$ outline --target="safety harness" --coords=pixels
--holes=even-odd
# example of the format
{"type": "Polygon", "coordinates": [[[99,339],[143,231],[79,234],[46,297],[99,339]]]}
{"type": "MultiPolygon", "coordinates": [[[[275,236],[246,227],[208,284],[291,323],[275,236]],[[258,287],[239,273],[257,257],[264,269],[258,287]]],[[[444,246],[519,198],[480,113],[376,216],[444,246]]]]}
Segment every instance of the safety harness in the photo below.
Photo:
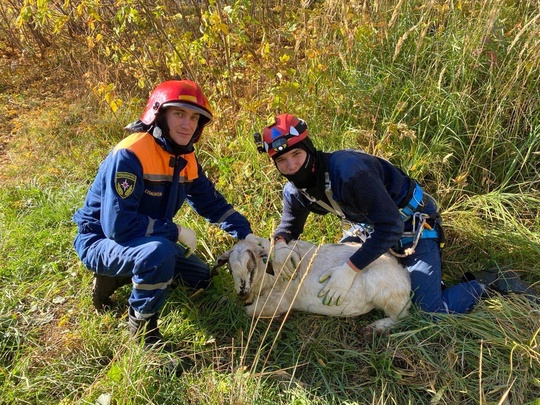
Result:
{"type": "MultiPolygon", "coordinates": [[[[423,189],[415,181],[411,196],[405,206],[399,209],[401,215],[404,222],[412,218],[412,230],[408,232],[404,232],[400,240],[400,247],[412,242],[411,247],[404,249],[402,253],[398,253],[392,248],[389,252],[398,257],[406,257],[413,254],[420,239],[439,239],[439,232],[427,223],[430,216],[422,212],[428,199],[424,197],[423,189]]],[[[345,236],[352,236],[360,238],[364,243],[373,230],[372,226],[368,224],[358,223],[346,218],[340,206],[333,198],[329,173],[325,171],[325,194],[331,206],[325,202],[315,198],[308,194],[306,189],[299,189],[299,192],[310,201],[317,204],[325,209],[341,218],[342,224],[345,236]]]]}

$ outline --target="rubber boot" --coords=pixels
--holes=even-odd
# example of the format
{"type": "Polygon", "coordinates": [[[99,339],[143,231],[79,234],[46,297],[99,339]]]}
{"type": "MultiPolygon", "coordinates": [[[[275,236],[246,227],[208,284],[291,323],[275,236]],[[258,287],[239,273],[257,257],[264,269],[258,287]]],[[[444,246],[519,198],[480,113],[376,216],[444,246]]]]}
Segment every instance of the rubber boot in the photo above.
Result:
{"type": "Polygon", "coordinates": [[[129,328],[131,337],[135,339],[142,339],[145,347],[151,349],[160,349],[169,352],[175,351],[171,343],[165,341],[159,330],[158,323],[158,313],[147,319],[140,319],[136,317],[135,312],[130,306],[128,311],[129,317],[129,328]]]}
{"type": "Polygon", "coordinates": [[[118,288],[131,283],[131,277],[111,277],[95,274],[94,274],[92,294],[92,302],[97,311],[101,312],[105,310],[109,309],[113,306],[113,302],[110,297],[118,288]]]}
{"type": "Polygon", "coordinates": [[[475,280],[480,283],[485,285],[488,289],[499,293],[505,295],[513,293],[516,294],[524,294],[528,296],[534,296],[536,293],[532,286],[521,280],[518,274],[512,270],[504,269],[493,268],[489,269],[470,273],[465,273],[464,278],[465,281],[475,280]]]}

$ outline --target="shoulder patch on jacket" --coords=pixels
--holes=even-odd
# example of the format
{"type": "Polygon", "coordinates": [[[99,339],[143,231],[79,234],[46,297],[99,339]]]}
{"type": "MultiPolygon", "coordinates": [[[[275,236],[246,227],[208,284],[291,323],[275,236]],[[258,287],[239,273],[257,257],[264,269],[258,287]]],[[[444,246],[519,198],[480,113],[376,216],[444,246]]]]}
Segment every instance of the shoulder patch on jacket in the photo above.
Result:
{"type": "Polygon", "coordinates": [[[136,181],[136,177],[134,174],[125,172],[117,172],[115,178],[115,185],[116,191],[121,198],[124,199],[131,195],[135,188],[136,181]]]}

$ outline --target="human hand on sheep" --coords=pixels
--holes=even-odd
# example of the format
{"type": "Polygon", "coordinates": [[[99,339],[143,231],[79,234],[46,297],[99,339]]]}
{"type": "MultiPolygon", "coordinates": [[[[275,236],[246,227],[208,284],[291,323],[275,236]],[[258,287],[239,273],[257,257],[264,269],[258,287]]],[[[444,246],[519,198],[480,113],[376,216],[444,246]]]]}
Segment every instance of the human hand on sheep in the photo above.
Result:
{"type": "Polygon", "coordinates": [[[194,231],[188,228],[184,227],[180,225],[177,225],[178,231],[178,238],[177,240],[186,250],[185,256],[187,257],[191,255],[195,251],[197,244],[197,240],[196,235],[194,231]]]}
{"type": "Polygon", "coordinates": [[[323,283],[326,281],[325,285],[319,292],[317,296],[322,299],[322,303],[329,306],[334,305],[339,306],[342,300],[349,291],[358,272],[351,267],[347,261],[341,265],[331,268],[324,273],[319,279],[319,283],[323,283]]]}
{"type": "Polygon", "coordinates": [[[274,249],[274,254],[272,260],[273,268],[278,271],[276,273],[288,280],[297,278],[296,269],[301,259],[299,254],[282,239],[275,242],[274,249]]]}

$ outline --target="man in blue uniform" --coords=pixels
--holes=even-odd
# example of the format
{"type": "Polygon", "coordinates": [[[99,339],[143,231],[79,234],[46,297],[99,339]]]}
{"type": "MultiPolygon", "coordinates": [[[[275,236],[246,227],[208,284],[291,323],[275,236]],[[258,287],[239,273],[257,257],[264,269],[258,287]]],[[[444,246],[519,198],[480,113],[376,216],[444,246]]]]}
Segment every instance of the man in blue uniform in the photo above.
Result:
{"type": "Polygon", "coordinates": [[[198,245],[195,231],[173,221],[174,216],[186,200],[196,212],[237,239],[254,238],[248,221],[229,204],[206,176],[196,157],[193,146],[200,138],[204,128],[212,121],[213,117],[209,103],[198,85],[188,80],[172,80],[161,83],[153,90],[140,120],[126,127],[132,134],[120,142],[102,163],[87,196],[83,207],[75,213],[74,220],[79,229],[73,245],[84,265],[94,273],[93,303],[98,311],[111,304],[110,296],[120,286],[129,283],[133,285],[129,303],[129,322],[131,335],[143,337],[146,345],[162,345],[163,341],[158,326],[158,314],[163,305],[172,282],[177,280],[196,288],[206,287],[210,279],[210,268],[193,253],[198,245]]]}
{"type": "Polygon", "coordinates": [[[412,300],[425,311],[435,313],[464,313],[470,310],[485,292],[487,285],[491,287],[498,286],[506,292],[511,289],[522,291],[528,287],[515,278],[510,285],[498,282],[499,274],[484,272],[476,277],[469,275],[468,280],[448,288],[442,287],[441,250],[443,238],[440,218],[435,200],[424,192],[419,184],[399,169],[384,159],[355,150],[344,150],[328,153],[317,151],[308,136],[307,123],[290,114],[280,114],[264,129],[262,139],[259,134],[254,134],[259,151],[268,153],[280,173],[288,179],[283,191],[283,209],[281,222],[275,232],[274,267],[281,268],[290,277],[294,277],[294,264],[300,259],[294,249],[286,244],[291,240],[298,239],[303,231],[309,212],[323,215],[332,212],[351,227],[342,241],[363,241],[362,246],[345,262],[327,271],[320,279],[321,289],[318,295],[326,305],[339,305],[341,300],[348,292],[356,274],[381,255],[390,250],[400,258],[409,271],[413,293],[412,300]]]}

